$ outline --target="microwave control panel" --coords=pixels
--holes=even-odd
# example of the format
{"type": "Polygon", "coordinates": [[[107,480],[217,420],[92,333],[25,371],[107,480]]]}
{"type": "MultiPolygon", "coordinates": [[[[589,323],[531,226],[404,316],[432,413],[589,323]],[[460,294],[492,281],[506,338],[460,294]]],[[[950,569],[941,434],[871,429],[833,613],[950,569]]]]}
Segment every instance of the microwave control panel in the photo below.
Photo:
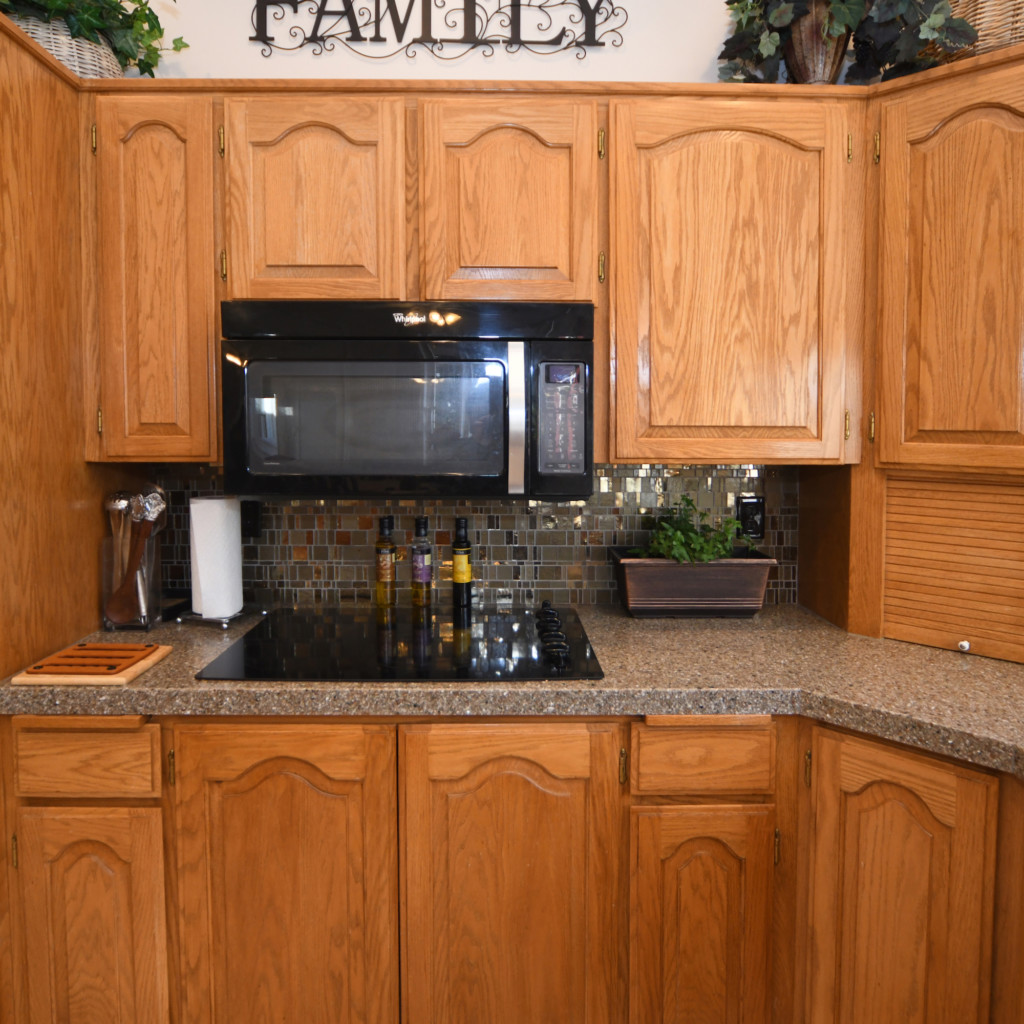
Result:
{"type": "Polygon", "coordinates": [[[537,471],[542,474],[583,474],[586,470],[586,365],[581,362],[540,362],[537,409],[537,471]]]}

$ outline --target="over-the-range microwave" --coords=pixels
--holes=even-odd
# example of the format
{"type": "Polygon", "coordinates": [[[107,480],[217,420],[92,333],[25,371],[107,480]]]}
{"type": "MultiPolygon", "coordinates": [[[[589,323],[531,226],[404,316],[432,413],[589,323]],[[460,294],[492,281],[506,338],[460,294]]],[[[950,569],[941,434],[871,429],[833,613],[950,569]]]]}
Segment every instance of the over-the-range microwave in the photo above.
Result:
{"type": "Polygon", "coordinates": [[[548,500],[586,499],[593,491],[593,305],[586,303],[491,302],[398,302],[318,300],[235,300],[222,303],[222,399],[225,490],[240,495],[310,497],[525,497],[548,500]]]}

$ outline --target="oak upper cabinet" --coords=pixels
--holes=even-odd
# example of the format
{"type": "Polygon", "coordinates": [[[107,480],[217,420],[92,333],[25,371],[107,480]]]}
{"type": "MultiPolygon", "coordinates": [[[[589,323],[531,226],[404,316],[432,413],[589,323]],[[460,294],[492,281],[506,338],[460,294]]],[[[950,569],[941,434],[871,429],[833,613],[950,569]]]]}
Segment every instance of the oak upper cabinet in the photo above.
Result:
{"type": "Polygon", "coordinates": [[[616,1024],[624,1019],[623,966],[623,881],[622,788],[617,777],[625,730],[617,724],[501,724],[413,725],[400,729],[402,811],[403,1013],[406,1024],[522,1024],[526,1021],[565,1024],[616,1024]]]}
{"type": "Polygon", "coordinates": [[[200,724],[175,727],[177,845],[181,943],[182,1019],[192,1024],[252,1024],[257,1021],[299,1021],[311,1024],[395,1024],[398,1019],[398,900],[394,729],[385,726],[200,724]]]}
{"type": "Polygon", "coordinates": [[[813,751],[815,825],[813,832],[808,1020],[846,1024],[981,1024],[989,1019],[997,795],[998,780],[983,773],[865,740],[816,728],[813,751]]]}
{"type": "Polygon", "coordinates": [[[859,355],[859,308],[863,260],[857,228],[863,207],[865,147],[848,163],[850,123],[844,103],[808,99],[762,100],[748,94],[742,100],[705,97],[613,100],[611,104],[612,249],[614,368],[614,459],[632,461],[733,462],[842,462],[848,409],[856,432],[857,396],[844,400],[846,357],[859,355]]]}
{"type": "Polygon", "coordinates": [[[879,459],[885,463],[1023,470],[1024,462],[1024,220],[1024,67],[982,71],[954,80],[918,87],[881,104],[882,142],[882,185],[880,273],[880,364],[879,459]]]}
{"type": "Polygon", "coordinates": [[[276,97],[228,97],[224,103],[228,181],[228,287],[232,298],[272,298],[405,299],[406,240],[404,102],[402,98],[285,95],[276,97]]]}
{"type": "Polygon", "coordinates": [[[159,728],[134,718],[14,718],[17,865],[14,874],[22,937],[22,979],[17,1020],[29,1024],[168,1024],[169,1004],[162,813],[157,801],[161,792],[159,728]]]}
{"type": "Polygon", "coordinates": [[[138,97],[126,95],[96,97],[97,267],[101,432],[90,443],[89,456],[103,460],[180,461],[216,458],[215,342],[214,151],[211,98],[165,95],[138,97]]]}
{"type": "Polygon", "coordinates": [[[599,222],[597,108],[593,101],[548,97],[458,98],[430,98],[420,101],[420,179],[422,292],[427,299],[593,300],[598,286],[597,227],[599,222]]]}
{"type": "Polygon", "coordinates": [[[630,904],[629,1023],[637,1024],[768,1024],[771,1001],[775,828],[774,783],[775,728],[770,718],[724,719],[717,723],[676,717],[667,725],[632,725],[631,790],[635,798],[657,799],[657,803],[635,803],[630,812],[630,904]]]}

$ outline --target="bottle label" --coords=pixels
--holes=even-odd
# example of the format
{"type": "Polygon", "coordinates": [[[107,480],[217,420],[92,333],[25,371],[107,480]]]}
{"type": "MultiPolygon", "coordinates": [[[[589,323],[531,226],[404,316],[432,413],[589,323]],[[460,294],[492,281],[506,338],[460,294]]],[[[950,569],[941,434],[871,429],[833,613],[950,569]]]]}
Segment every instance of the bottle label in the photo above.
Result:
{"type": "Polygon", "coordinates": [[[453,573],[452,577],[453,583],[464,584],[469,584],[472,580],[472,574],[470,556],[468,552],[453,552],[453,573]]]}
{"type": "Polygon", "coordinates": [[[376,577],[379,582],[389,582],[395,580],[395,555],[393,551],[381,551],[377,553],[376,562],[376,577]]]}
{"type": "Polygon", "coordinates": [[[415,583],[430,584],[432,581],[432,560],[430,552],[414,552],[412,559],[412,581],[415,583]]]}

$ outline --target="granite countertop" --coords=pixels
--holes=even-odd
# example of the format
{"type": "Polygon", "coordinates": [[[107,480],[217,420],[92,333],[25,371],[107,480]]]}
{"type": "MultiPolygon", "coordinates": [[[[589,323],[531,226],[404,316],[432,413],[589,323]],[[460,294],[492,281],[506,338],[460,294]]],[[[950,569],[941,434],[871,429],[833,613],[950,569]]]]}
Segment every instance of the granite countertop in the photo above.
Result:
{"type": "MultiPolygon", "coordinates": [[[[33,686],[0,684],[0,714],[492,716],[699,714],[757,713],[797,714],[1024,777],[1024,665],[848,634],[805,610],[790,606],[766,608],[752,619],[633,619],[616,607],[579,607],[580,616],[605,673],[604,680],[514,683],[414,682],[302,683],[197,681],[193,676],[259,620],[258,614],[241,616],[225,630],[215,623],[166,623],[145,634],[145,640],[174,646],[170,655],[130,683],[119,686],[33,686]]],[[[112,642],[111,633],[98,633],[83,639],[112,642]]]]}

